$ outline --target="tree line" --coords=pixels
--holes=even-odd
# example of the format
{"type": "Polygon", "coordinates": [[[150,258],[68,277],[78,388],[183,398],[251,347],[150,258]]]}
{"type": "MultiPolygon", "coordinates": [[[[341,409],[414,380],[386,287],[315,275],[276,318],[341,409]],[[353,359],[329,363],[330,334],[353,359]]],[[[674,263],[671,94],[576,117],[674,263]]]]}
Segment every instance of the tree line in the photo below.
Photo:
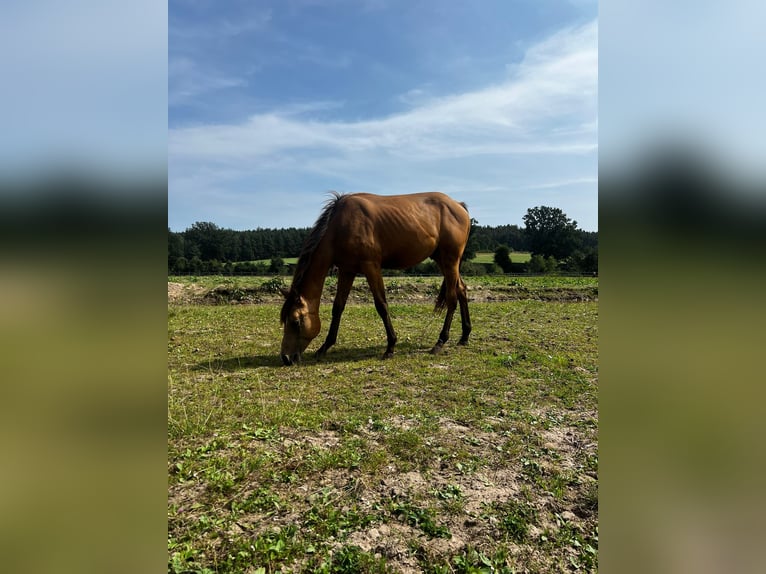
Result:
{"type": "MultiPolygon", "coordinates": [[[[529,209],[524,217],[524,228],[516,225],[483,226],[473,218],[470,237],[464,254],[462,272],[468,276],[492,273],[551,273],[559,271],[592,274],[598,272],[598,233],[581,230],[560,208],[540,206],[529,209]],[[494,263],[477,264],[470,261],[479,252],[494,252],[494,263]],[[512,263],[509,255],[512,251],[532,253],[531,261],[525,263],[512,263]]],[[[197,222],[182,232],[174,232],[168,228],[168,274],[212,274],[261,275],[289,273],[290,269],[284,262],[284,258],[297,257],[311,228],[259,229],[241,231],[222,228],[211,222],[197,222]]],[[[428,260],[402,273],[426,274],[439,273],[434,261],[428,260]]]]}

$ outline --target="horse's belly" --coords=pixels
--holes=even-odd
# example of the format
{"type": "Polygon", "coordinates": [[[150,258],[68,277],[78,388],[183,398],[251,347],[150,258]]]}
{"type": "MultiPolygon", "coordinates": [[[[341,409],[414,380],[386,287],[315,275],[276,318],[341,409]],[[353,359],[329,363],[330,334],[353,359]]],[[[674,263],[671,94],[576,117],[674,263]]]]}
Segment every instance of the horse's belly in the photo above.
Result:
{"type": "Polygon", "coordinates": [[[425,249],[414,246],[410,246],[409,248],[400,250],[383,258],[382,267],[392,269],[402,269],[412,267],[429,257],[433,252],[432,248],[425,249]]]}

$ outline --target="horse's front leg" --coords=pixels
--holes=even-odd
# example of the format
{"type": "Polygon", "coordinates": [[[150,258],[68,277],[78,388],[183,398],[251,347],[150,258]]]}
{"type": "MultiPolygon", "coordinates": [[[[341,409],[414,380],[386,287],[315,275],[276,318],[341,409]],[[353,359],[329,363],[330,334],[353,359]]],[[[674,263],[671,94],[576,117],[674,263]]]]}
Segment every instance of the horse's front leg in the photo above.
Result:
{"type": "Polygon", "coordinates": [[[336,342],[341,316],[345,307],[347,299],[354,281],[355,273],[341,273],[338,278],[336,295],[333,303],[331,324],[326,339],[320,348],[316,351],[316,357],[320,358],[324,356],[329,348],[336,342]]]}
{"type": "Polygon", "coordinates": [[[388,309],[385,292],[385,287],[380,268],[375,267],[371,267],[365,270],[365,274],[373,296],[376,310],[381,318],[385,327],[387,338],[387,347],[383,357],[385,359],[393,356],[394,348],[397,341],[397,337],[392,325],[388,309]]]}

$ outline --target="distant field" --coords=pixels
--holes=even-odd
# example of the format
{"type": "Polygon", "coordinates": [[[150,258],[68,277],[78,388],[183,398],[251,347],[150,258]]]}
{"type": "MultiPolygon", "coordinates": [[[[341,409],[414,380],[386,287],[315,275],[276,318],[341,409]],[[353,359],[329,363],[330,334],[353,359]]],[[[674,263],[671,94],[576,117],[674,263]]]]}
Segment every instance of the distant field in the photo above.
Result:
{"type": "MultiPolygon", "coordinates": [[[[295,257],[286,257],[288,258],[283,258],[283,262],[286,264],[296,264],[299,258],[295,257]]],[[[258,264],[263,264],[270,265],[272,259],[261,259],[257,260],[251,261],[251,263],[258,264]]]]}
{"type": "MultiPolygon", "coordinates": [[[[476,256],[469,261],[473,263],[494,263],[494,252],[477,252],[476,256]]],[[[523,263],[528,262],[531,258],[531,254],[527,252],[510,252],[510,258],[513,263],[523,263]]]]}
{"type": "MultiPolygon", "coordinates": [[[[589,278],[524,277],[470,278],[473,331],[468,346],[458,348],[459,317],[442,356],[429,355],[443,320],[431,310],[440,278],[386,278],[390,309],[399,340],[394,358],[382,361],[386,337],[363,280],[358,279],[335,345],[321,362],[312,357],[328,328],[331,304],[321,305],[322,333],[310,346],[302,366],[281,367],[278,283],[289,282],[289,277],[183,277],[168,283],[168,572],[236,573],[534,572],[597,571],[598,565],[598,279],[589,278]],[[171,290],[196,296],[171,298],[171,290]],[[248,293],[262,303],[245,305],[248,293]]],[[[329,277],[325,290],[330,296],[336,283],[329,277]]]]}

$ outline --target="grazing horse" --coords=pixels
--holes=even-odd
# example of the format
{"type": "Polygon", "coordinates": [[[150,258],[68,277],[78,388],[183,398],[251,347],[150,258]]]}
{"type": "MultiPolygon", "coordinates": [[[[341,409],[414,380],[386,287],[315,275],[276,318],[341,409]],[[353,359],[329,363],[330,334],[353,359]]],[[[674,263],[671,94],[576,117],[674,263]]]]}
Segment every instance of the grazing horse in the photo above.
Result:
{"type": "Polygon", "coordinates": [[[459,265],[470,233],[470,219],[466,205],[437,192],[384,196],[362,193],[344,195],[333,192],[302,248],[290,289],[286,291],[281,315],[284,331],[281,347],[281,359],[286,366],[299,362],[303,352],[320,331],[319,306],[326,275],[334,265],[337,269],[337,290],[332,309],[332,319],[327,338],[315,355],[321,358],[335,342],[342,313],[357,272],[365,276],[372,293],[376,309],[383,322],[387,337],[387,346],[383,359],[392,356],[397,339],[389,315],[381,268],[403,269],[413,266],[429,257],[435,261],[444,277],[436,303],[436,310],[446,309],[444,325],[432,353],[439,353],[448,338],[454,311],[460,305],[462,334],[459,344],[466,344],[471,330],[466,287],[459,273],[459,265]]]}

